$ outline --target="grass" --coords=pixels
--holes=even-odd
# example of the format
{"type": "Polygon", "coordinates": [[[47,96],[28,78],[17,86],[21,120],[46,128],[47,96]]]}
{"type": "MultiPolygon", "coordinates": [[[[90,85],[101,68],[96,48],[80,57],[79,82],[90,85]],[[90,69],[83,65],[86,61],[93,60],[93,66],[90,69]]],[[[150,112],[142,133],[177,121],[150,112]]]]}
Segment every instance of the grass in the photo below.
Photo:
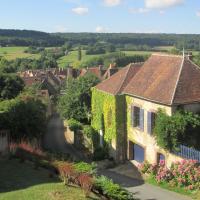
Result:
{"type": "MultiPolygon", "coordinates": [[[[75,200],[73,199],[80,200],[86,200],[86,199],[82,190],[78,188],[70,187],[66,187],[57,177],[51,178],[49,176],[49,171],[43,169],[35,170],[31,163],[21,163],[17,160],[0,160],[0,200],[39,200],[75,200]]],[[[88,199],[98,199],[94,197],[88,199]]]]}
{"type": "Polygon", "coordinates": [[[37,59],[41,56],[38,54],[36,54],[24,53],[24,49],[25,50],[29,47],[0,47],[0,56],[2,56],[9,60],[12,60],[18,58],[28,58],[37,59]]]}
{"type": "MultiPolygon", "coordinates": [[[[78,52],[77,50],[73,50],[75,51],[71,51],[67,56],[64,56],[59,59],[58,58],[58,63],[59,67],[67,67],[65,66],[75,63],[73,62],[78,62],[77,57],[78,59],[78,52]]],[[[90,55],[86,55],[86,51],[84,50],[82,50],[82,58],[81,62],[85,62],[92,58],[96,57],[100,57],[104,55],[108,55],[109,53],[104,54],[90,55]]],[[[121,51],[127,55],[132,56],[130,55],[146,54],[150,54],[153,52],[145,51],[121,51]]]]}
{"type": "Polygon", "coordinates": [[[155,180],[156,179],[151,178],[147,178],[145,181],[148,183],[162,188],[165,189],[175,192],[179,193],[180,194],[189,196],[194,199],[198,199],[196,200],[200,199],[200,198],[197,197],[200,197],[200,193],[195,191],[190,191],[183,188],[175,187],[171,187],[166,183],[162,183],[158,184],[155,180]]]}

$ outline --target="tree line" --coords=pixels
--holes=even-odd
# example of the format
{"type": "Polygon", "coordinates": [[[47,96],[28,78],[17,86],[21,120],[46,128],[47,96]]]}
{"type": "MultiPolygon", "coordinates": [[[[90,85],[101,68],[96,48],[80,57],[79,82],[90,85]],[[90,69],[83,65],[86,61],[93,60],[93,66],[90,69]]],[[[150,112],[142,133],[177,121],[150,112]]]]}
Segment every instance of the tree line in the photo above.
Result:
{"type": "Polygon", "coordinates": [[[6,45],[14,46],[35,46],[39,47],[44,46],[42,47],[49,46],[61,46],[65,44],[65,43],[69,43],[73,46],[86,45],[93,45],[97,43],[106,43],[110,45],[114,45],[116,49],[117,48],[130,48],[128,49],[136,48],[138,51],[138,47],[141,49],[147,49],[158,46],[174,46],[179,49],[185,48],[186,49],[196,50],[200,50],[200,34],[166,34],[128,33],[52,33],[48,33],[36,31],[22,30],[10,30],[0,29],[0,46],[8,46],[6,45]]]}

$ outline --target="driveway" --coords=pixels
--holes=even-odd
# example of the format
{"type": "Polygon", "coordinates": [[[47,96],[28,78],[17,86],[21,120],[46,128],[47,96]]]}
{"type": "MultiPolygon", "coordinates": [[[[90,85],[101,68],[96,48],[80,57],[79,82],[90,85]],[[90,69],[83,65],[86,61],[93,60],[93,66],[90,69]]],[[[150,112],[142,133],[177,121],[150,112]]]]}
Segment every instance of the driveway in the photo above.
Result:
{"type": "Polygon", "coordinates": [[[141,200],[192,200],[189,197],[181,195],[177,193],[166,190],[159,187],[148,184],[141,180],[132,178],[115,172],[110,170],[102,170],[104,171],[100,171],[99,173],[106,176],[110,178],[116,183],[120,184],[121,186],[126,188],[128,190],[133,193],[135,197],[141,200]]]}

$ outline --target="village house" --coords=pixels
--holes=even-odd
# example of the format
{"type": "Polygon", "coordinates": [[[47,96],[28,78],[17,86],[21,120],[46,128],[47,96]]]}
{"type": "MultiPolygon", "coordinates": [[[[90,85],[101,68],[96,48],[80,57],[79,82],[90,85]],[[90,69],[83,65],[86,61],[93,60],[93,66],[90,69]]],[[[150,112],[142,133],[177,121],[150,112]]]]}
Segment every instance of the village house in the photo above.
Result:
{"type": "Polygon", "coordinates": [[[99,132],[101,146],[105,142],[109,143],[109,154],[118,162],[128,160],[139,163],[146,160],[152,163],[156,163],[160,160],[165,159],[168,166],[174,161],[182,159],[181,158],[159,147],[153,135],[153,129],[155,122],[155,116],[158,109],[163,109],[170,116],[179,108],[196,113],[200,111],[200,68],[192,62],[190,56],[185,56],[158,54],[153,54],[146,62],[140,63],[130,64],[119,71],[108,79],[100,83],[92,89],[92,126],[99,132]]]}

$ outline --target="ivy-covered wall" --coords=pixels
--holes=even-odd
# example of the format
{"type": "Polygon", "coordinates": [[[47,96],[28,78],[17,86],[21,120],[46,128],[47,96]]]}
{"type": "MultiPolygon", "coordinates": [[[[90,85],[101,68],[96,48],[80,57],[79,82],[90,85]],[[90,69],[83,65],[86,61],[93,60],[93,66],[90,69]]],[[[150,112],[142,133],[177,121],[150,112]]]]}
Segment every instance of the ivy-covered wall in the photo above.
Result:
{"type": "Polygon", "coordinates": [[[126,135],[125,128],[125,113],[126,109],[124,108],[125,104],[125,97],[122,95],[114,95],[106,93],[95,88],[93,88],[92,91],[92,126],[95,130],[100,131],[98,130],[103,130],[104,134],[104,139],[107,143],[111,144],[115,143],[115,149],[116,159],[123,160],[125,159],[126,152],[125,139],[126,135]]]}

